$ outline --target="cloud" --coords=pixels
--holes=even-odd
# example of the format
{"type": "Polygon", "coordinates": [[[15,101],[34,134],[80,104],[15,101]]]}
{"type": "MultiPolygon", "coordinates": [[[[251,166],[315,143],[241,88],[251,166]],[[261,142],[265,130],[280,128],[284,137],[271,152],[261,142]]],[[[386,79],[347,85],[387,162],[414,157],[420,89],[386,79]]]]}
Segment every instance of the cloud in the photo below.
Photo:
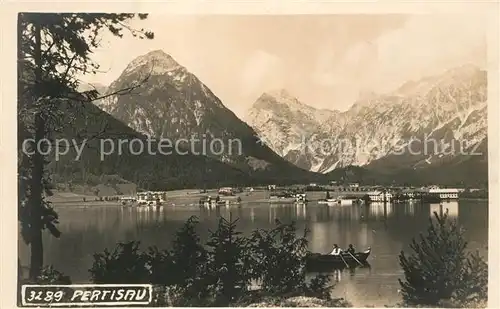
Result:
{"type": "Polygon", "coordinates": [[[250,106],[261,93],[270,89],[287,88],[306,103],[317,107],[347,109],[362,92],[389,92],[409,80],[417,80],[425,76],[437,74],[449,68],[469,63],[480,65],[486,61],[486,17],[467,12],[462,14],[400,15],[368,15],[276,16],[208,16],[202,17],[153,15],[139,26],[155,31],[155,39],[141,42],[129,37],[121,39],[113,38],[93,55],[95,60],[101,64],[105,73],[85,77],[86,81],[106,84],[116,79],[129,62],[138,56],[154,49],[162,49],[200,78],[231,109],[240,111],[250,106]]]}
{"type": "Polygon", "coordinates": [[[386,31],[377,37],[366,40],[359,41],[340,51],[336,51],[328,45],[319,52],[315,68],[311,76],[312,82],[319,86],[335,88],[338,92],[336,96],[343,101],[349,98],[355,98],[361,93],[366,91],[383,92],[390,92],[409,80],[416,80],[429,75],[438,74],[450,68],[469,63],[482,66],[486,60],[486,23],[484,17],[472,15],[438,15],[416,15],[411,17],[401,27],[386,31]]]}
{"type": "Polygon", "coordinates": [[[283,80],[281,74],[281,58],[261,50],[258,50],[249,57],[243,67],[241,78],[240,88],[243,95],[255,95],[256,92],[261,92],[265,88],[280,88],[283,84],[283,80]]]}
{"type": "Polygon", "coordinates": [[[449,68],[467,63],[472,63],[480,66],[485,60],[486,54],[479,59],[474,52],[479,48],[487,49],[484,45],[486,32],[485,21],[477,18],[473,15],[423,15],[412,17],[401,29],[390,32],[378,39],[376,43],[379,53],[375,69],[379,76],[378,87],[388,89],[408,79],[417,79],[423,76],[439,73],[449,68]]]}

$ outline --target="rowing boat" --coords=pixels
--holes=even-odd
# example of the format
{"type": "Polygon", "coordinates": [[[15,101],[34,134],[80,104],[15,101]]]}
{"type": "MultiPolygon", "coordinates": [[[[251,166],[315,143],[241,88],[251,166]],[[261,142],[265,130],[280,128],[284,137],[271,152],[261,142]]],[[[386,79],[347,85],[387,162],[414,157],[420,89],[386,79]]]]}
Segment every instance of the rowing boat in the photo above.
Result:
{"type": "Polygon", "coordinates": [[[350,253],[344,252],[340,255],[335,255],[315,253],[311,254],[307,257],[307,269],[316,269],[329,268],[336,269],[348,267],[362,266],[359,264],[367,265],[367,259],[371,252],[371,248],[368,248],[366,251],[354,253],[352,257],[350,253]]]}

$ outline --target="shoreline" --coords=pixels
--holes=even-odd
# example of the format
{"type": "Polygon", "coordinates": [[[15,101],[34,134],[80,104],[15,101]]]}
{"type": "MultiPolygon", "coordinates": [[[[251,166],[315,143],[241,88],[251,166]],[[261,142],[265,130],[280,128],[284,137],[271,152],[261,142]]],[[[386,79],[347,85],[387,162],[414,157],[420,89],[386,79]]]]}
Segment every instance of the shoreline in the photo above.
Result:
{"type": "MultiPolygon", "coordinates": [[[[107,207],[116,206],[129,207],[134,205],[122,205],[120,200],[100,200],[102,197],[93,196],[84,194],[80,194],[69,192],[55,192],[54,196],[48,197],[47,200],[51,202],[54,206],[65,207],[77,207],[81,208],[94,207],[107,207]]],[[[167,201],[162,206],[189,206],[198,205],[199,198],[209,195],[214,196],[218,195],[216,189],[211,189],[202,193],[200,189],[182,189],[176,190],[166,191],[167,195],[167,201]]],[[[237,205],[253,204],[260,203],[269,203],[269,201],[266,190],[256,190],[252,192],[245,192],[237,193],[232,196],[226,196],[220,195],[221,200],[235,201],[236,199],[241,198],[241,201],[237,205]]],[[[308,198],[309,202],[315,203],[322,199],[321,195],[327,191],[308,191],[307,194],[311,196],[308,198]]],[[[464,201],[469,201],[488,202],[488,197],[461,197],[456,200],[457,202],[464,201]]],[[[113,198],[125,197],[128,195],[118,195],[113,198]]]]}

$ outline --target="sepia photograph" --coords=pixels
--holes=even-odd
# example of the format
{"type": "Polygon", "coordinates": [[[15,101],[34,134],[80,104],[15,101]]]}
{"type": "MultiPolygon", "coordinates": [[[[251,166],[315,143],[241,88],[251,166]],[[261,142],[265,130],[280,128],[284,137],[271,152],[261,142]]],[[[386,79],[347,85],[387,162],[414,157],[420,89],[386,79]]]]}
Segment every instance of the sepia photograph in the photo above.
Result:
{"type": "Polygon", "coordinates": [[[488,267],[489,215],[488,106],[495,83],[491,82],[492,67],[490,15],[480,12],[434,13],[212,14],[169,14],[160,10],[124,14],[116,4],[113,12],[17,12],[17,129],[17,184],[12,183],[12,194],[17,194],[17,255],[17,307],[147,306],[152,307],[411,307],[484,308],[488,306],[488,267]]]}

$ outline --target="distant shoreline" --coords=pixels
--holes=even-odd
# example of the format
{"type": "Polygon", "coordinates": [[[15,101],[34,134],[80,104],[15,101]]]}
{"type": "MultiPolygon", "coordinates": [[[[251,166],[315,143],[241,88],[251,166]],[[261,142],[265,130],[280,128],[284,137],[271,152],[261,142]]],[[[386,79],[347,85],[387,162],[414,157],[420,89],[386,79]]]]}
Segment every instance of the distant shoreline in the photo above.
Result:
{"type": "MultiPolygon", "coordinates": [[[[87,199],[85,202],[81,199],[70,198],[66,199],[60,199],[52,201],[52,205],[59,207],[73,207],[77,208],[98,207],[117,207],[115,206],[126,207],[119,201],[103,201],[91,199],[87,199]]],[[[184,195],[171,196],[172,200],[167,201],[163,206],[179,206],[186,207],[194,205],[198,205],[198,198],[204,194],[188,194],[183,196],[184,195]]],[[[240,196],[242,197],[242,201],[237,204],[242,205],[265,203],[269,201],[269,200],[263,197],[255,199],[245,200],[245,194],[241,195],[237,195],[229,197],[221,197],[222,200],[233,200],[240,196]]],[[[457,202],[475,201],[480,202],[488,202],[488,198],[459,198],[457,202]]],[[[318,199],[310,199],[309,201],[314,203],[318,201],[318,199]]],[[[441,201],[441,203],[446,203],[446,201],[441,201]]]]}

